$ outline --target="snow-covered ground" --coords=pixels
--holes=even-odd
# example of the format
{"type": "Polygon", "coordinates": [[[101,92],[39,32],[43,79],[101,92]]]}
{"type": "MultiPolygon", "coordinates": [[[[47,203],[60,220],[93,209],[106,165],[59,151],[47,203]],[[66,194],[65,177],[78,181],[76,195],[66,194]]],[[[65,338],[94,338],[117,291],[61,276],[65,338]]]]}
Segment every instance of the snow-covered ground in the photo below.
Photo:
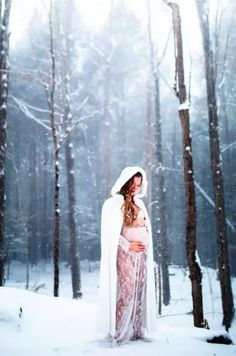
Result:
{"type": "MultiPolygon", "coordinates": [[[[25,291],[25,266],[19,263],[14,263],[11,267],[9,279],[4,287],[0,287],[0,356],[69,356],[102,355],[106,356],[115,355],[140,356],[145,354],[149,356],[232,356],[236,356],[236,319],[229,333],[234,345],[224,345],[207,343],[206,339],[214,335],[225,333],[221,325],[222,313],[219,284],[216,278],[216,272],[211,269],[203,269],[204,314],[210,326],[210,330],[195,328],[193,324],[191,294],[189,278],[185,271],[175,266],[170,267],[171,302],[169,306],[162,309],[162,315],[157,317],[157,324],[156,331],[150,335],[152,342],[133,341],[126,345],[111,348],[109,344],[99,335],[96,329],[96,304],[98,289],[98,265],[90,266],[92,270],[89,272],[89,265],[84,261],[82,268],[83,299],[79,300],[71,300],[71,290],[70,271],[68,267],[61,265],[61,271],[60,298],[52,298],[53,284],[53,267],[49,265],[34,267],[30,272],[30,291],[25,291]],[[31,292],[37,289],[37,292],[31,292]]],[[[234,277],[233,282],[234,297],[236,294],[236,280],[234,277]]]]}

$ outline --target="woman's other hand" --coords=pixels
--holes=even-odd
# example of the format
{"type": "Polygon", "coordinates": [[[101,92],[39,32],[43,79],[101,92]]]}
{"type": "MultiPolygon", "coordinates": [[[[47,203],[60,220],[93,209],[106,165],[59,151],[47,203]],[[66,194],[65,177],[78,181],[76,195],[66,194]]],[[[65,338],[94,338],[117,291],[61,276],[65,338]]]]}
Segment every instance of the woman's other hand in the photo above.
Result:
{"type": "Polygon", "coordinates": [[[145,250],[145,245],[140,241],[132,241],[134,242],[130,242],[129,250],[136,252],[141,252],[145,250]]]}

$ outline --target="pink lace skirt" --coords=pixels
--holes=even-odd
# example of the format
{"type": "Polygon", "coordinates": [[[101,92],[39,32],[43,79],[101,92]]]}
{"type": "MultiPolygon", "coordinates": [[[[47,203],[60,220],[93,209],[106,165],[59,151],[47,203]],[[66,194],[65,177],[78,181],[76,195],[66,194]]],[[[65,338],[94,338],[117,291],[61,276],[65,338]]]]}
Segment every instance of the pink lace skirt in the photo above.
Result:
{"type": "MultiPolygon", "coordinates": [[[[137,340],[144,337],[146,302],[146,289],[147,267],[146,268],[147,260],[147,250],[140,252],[135,252],[131,251],[125,252],[119,245],[117,253],[117,293],[116,316],[116,331],[113,340],[114,343],[122,344],[130,340],[137,340]]],[[[142,241],[147,244],[148,233],[145,227],[140,228],[122,228],[122,235],[131,241],[137,240],[142,241]]]]}

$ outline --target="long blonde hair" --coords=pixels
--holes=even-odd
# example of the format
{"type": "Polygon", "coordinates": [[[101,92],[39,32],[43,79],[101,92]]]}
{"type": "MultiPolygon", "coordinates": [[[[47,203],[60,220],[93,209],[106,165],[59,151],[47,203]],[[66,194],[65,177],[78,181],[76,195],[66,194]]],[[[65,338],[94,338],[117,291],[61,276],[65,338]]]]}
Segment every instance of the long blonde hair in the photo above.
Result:
{"type": "Polygon", "coordinates": [[[133,197],[131,194],[131,187],[134,181],[135,176],[136,177],[141,177],[141,183],[143,178],[141,173],[139,172],[138,172],[134,175],[123,185],[118,193],[124,196],[124,202],[122,206],[123,216],[123,221],[124,225],[128,226],[132,225],[133,221],[137,218],[135,210],[133,206],[133,197]]]}

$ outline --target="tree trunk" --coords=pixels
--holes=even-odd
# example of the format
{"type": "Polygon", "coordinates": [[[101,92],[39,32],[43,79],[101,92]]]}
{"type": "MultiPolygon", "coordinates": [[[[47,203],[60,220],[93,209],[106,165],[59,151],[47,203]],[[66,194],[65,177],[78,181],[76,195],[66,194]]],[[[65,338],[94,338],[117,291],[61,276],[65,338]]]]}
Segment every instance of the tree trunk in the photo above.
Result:
{"type": "Polygon", "coordinates": [[[50,122],[53,142],[54,154],[54,175],[55,179],[54,184],[54,214],[55,218],[54,235],[54,295],[56,298],[59,294],[59,255],[60,233],[60,207],[59,203],[60,187],[59,176],[60,178],[59,161],[59,147],[57,133],[55,123],[55,109],[54,105],[55,99],[55,89],[56,83],[55,74],[55,55],[54,50],[53,27],[52,19],[53,17],[53,9],[52,0],[50,2],[49,24],[50,42],[50,52],[51,68],[50,93],[47,84],[45,84],[45,90],[47,98],[50,115],[50,122]]]}
{"type": "Polygon", "coordinates": [[[154,94],[155,102],[154,117],[155,117],[153,125],[154,129],[154,139],[155,145],[154,152],[156,165],[153,168],[152,178],[153,194],[152,198],[155,202],[156,207],[155,209],[156,229],[153,233],[160,245],[160,252],[163,284],[163,301],[164,305],[168,305],[170,301],[170,287],[169,282],[168,259],[168,244],[166,230],[166,196],[162,149],[162,130],[161,123],[160,100],[160,94],[158,70],[158,64],[155,66],[154,60],[153,45],[151,35],[151,27],[150,4],[148,0],[147,4],[148,12],[148,29],[150,53],[151,70],[154,84],[154,94]]]}
{"type": "Polygon", "coordinates": [[[10,13],[11,5],[11,0],[5,0],[3,7],[0,1],[0,19],[1,23],[0,24],[0,286],[3,286],[4,282],[4,269],[5,263],[4,240],[4,229],[5,207],[5,164],[6,142],[6,128],[7,122],[6,118],[7,114],[8,83],[8,70],[9,40],[9,34],[8,30],[10,13]]]}
{"type": "Polygon", "coordinates": [[[29,178],[30,182],[29,185],[30,191],[30,195],[28,211],[27,245],[27,264],[32,265],[37,264],[38,256],[38,251],[37,228],[37,215],[38,197],[37,190],[38,192],[37,181],[37,170],[36,172],[37,159],[36,142],[34,141],[30,143],[29,160],[29,178]]]}
{"type": "Polygon", "coordinates": [[[81,288],[81,277],[79,261],[79,253],[77,243],[78,235],[77,237],[75,214],[75,207],[76,203],[75,194],[75,188],[74,169],[73,148],[70,137],[68,137],[66,145],[66,157],[67,179],[68,190],[69,206],[68,208],[69,222],[70,250],[70,256],[71,272],[72,282],[73,298],[77,299],[82,297],[81,288]]]}
{"type": "Polygon", "coordinates": [[[48,149],[45,149],[43,153],[43,157],[44,167],[42,173],[42,208],[44,212],[43,216],[45,220],[44,221],[42,229],[42,234],[40,250],[41,258],[45,260],[48,260],[50,256],[50,252],[52,247],[51,234],[50,216],[49,213],[50,209],[50,205],[49,178],[49,174],[47,169],[48,165],[49,157],[49,153],[48,149]]]}
{"type": "MultiPolygon", "coordinates": [[[[77,299],[82,297],[81,288],[81,275],[80,271],[79,258],[78,239],[76,225],[75,210],[76,206],[75,191],[75,179],[74,175],[75,165],[73,151],[73,145],[71,135],[68,129],[68,136],[66,142],[66,164],[67,174],[68,196],[69,202],[68,206],[69,224],[70,246],[70,258],[71,270],[72,282],[73,298],[77,299]]],[[[66,77],[64,78],[65,82],[65,125],[70,129],[72,122],[72,118],[70,102],[70,82],[70,72],[68,69],[68,63],[65,63],[67,70],[65,70],[66,77]]],[[[67,58],[69,58],[69,52],[67,48],[67,58]]]]}
{"type": "Polygon", "coordinates": [[[181,21],[178,5],[176,3],[167,1],[167,5],[171,8],[172,12],[173,25],[175,44],[176,73],[177,77],[176,89],[180,104],[179,115],[181,123],[182,131],[183,152],[184,168],[185,196],[186,204],[186,245],[187,259],[189,268],[192,291],[193,306],[194,326],[203,328],[204,324],[202,296],[202,275],[200,267],[196,259],[196,211],[195,192],[193,172],[193,166],[191,142],[191,137],[189,119],[189,110],[187,106],[187,100],[184,74],[183,51],[181,21]]]}
{"type": "Polygon", "coordinates": [[[230,276],[230,272],[228,252],[225,211],[224,194],[222,166],[220,154],[220,144],[218,128],[218,119],[216,93],[216,80],[212,47],[210,36],[208,9],[208,1],[204,0],[196,0],[203,41],[205,64],[205,70],[208,108],[209,124],[210,150],[211,170],[212,174],[215,205],[217,240],[217,252],[219,275],[221,290],[223,313],[223,324],[228,331],[234,315],[234,306],[233,299],[230,276]]]}
{"type": "Polygon", "coordinates": [[[72,121],[71,100],[71,78],[72,74],[71,69],[71,61],[73,58],[73,51],[76,46],[73,38],[70,36],[73,31],[73,24],[70,18],[70,13],[74,13],[75,9],[75,5],[73,1],[61,1],[60,5],[61,13],[57,13],[58,28],[59,28],[58,34],[60,37],[60,54],[61,52],[60,64],[61,68],[60,73],[61,99],[61,104],[63,108],[63,122],[66,140],[65,138],[66,171],[67,177],[68,201],[68,211],[69,233],[70,242],[69,251],[69,261],[71,269],[72,286],[73,298],[77,299],[82,297],[81,288],[81,279],[79,253],[79,249],[78,242],[79,242],[76,224],[76,208],[75,185],[75,172],[74,149],[71,132],[73,123],[72,121]]]}

